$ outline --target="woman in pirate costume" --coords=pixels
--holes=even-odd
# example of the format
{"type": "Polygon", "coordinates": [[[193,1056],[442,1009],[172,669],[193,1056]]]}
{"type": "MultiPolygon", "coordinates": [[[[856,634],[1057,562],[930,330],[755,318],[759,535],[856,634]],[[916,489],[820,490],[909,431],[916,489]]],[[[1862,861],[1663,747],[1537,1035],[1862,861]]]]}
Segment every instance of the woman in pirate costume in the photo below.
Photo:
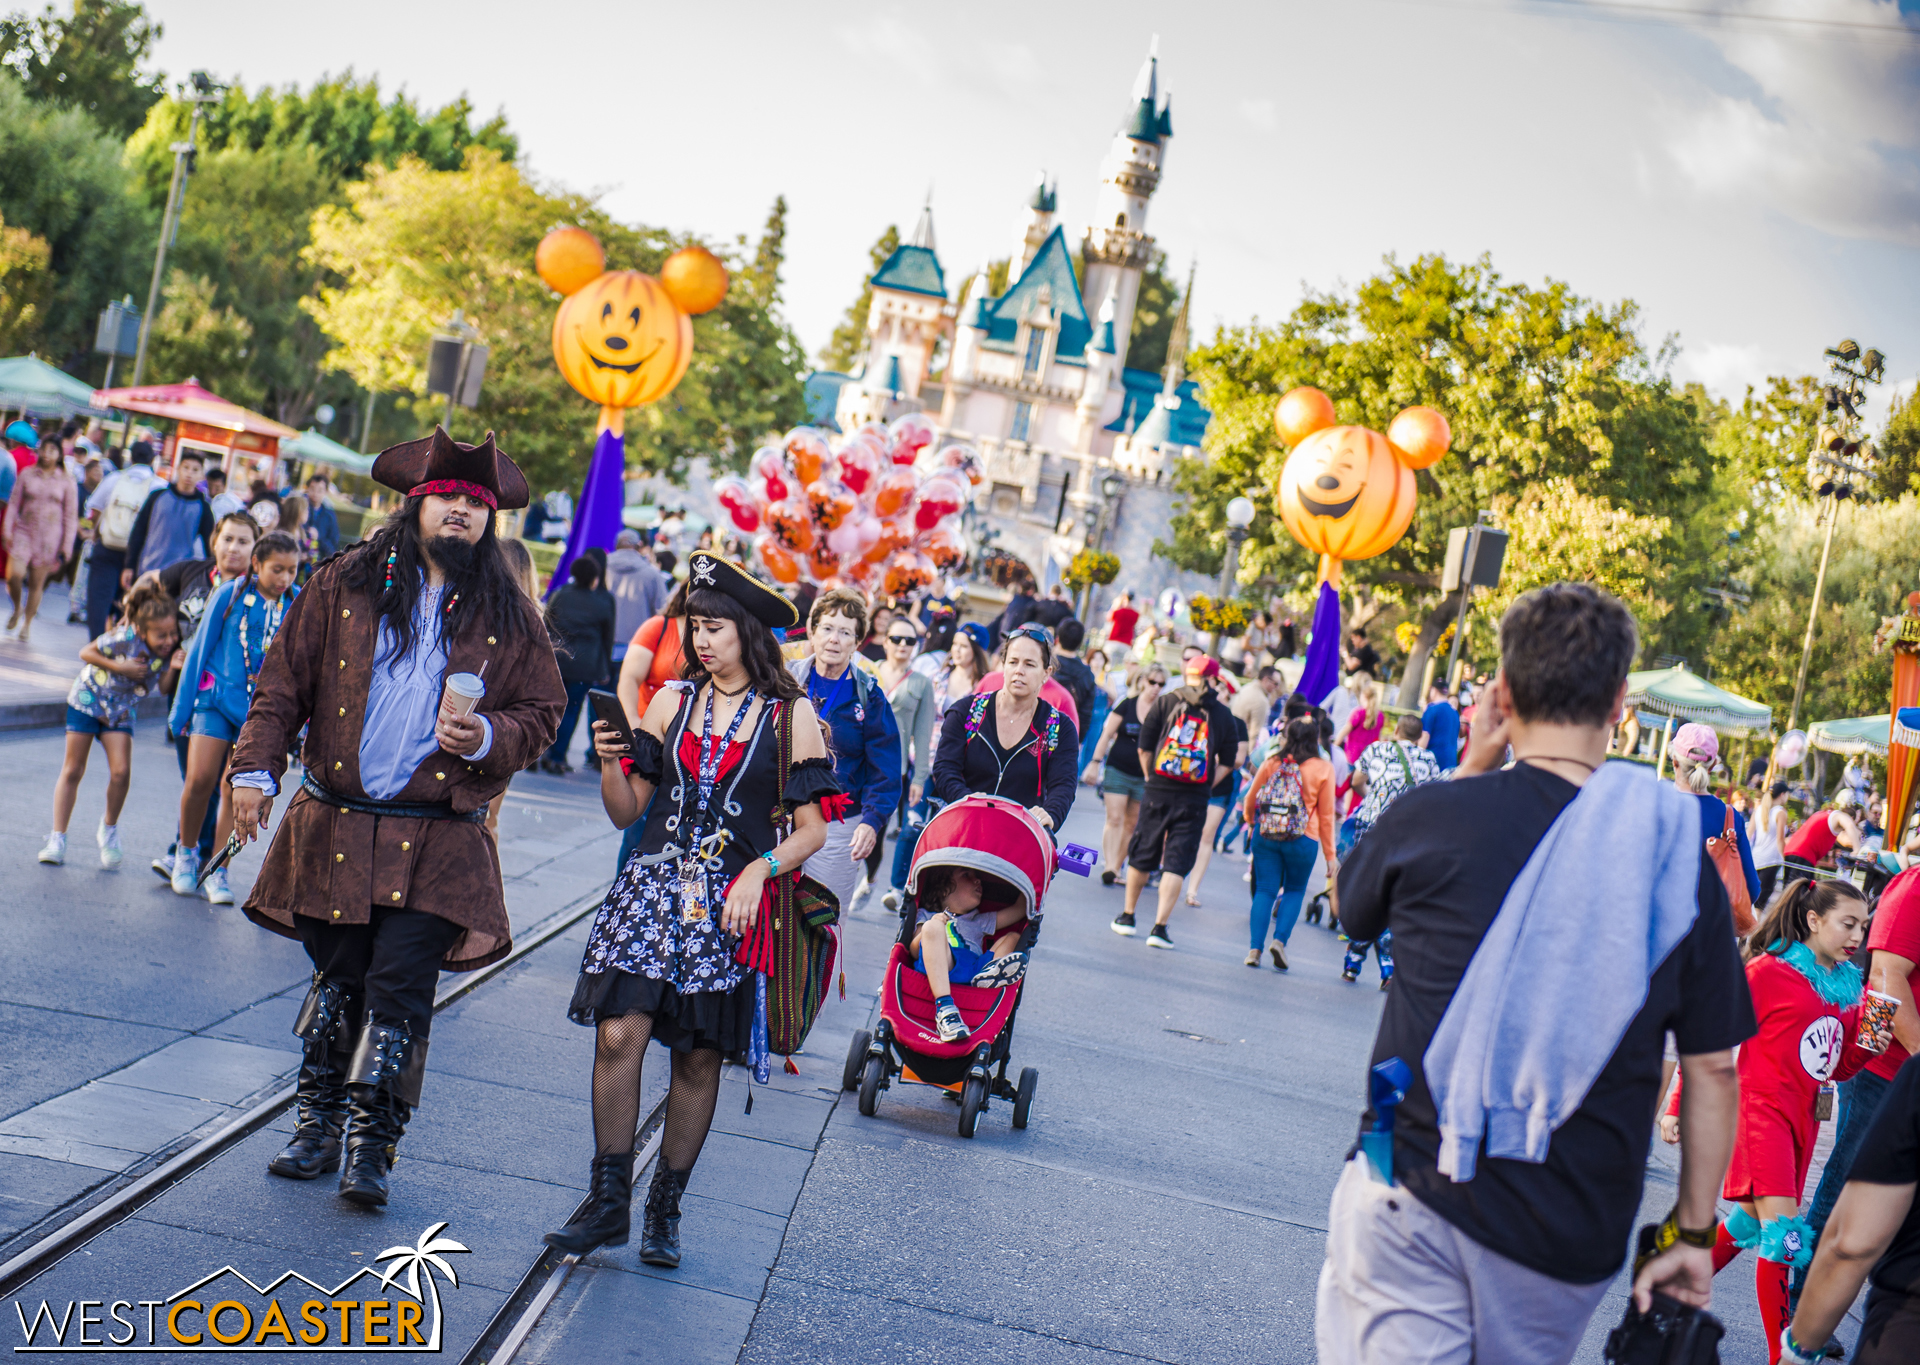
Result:
{"type": "Polygon", "coordinates": [[[796,624],[791,603],[719,556],[700,550],[689,561],[685,681],[660,689],[635,731],[635,754],[601,722],[594,724],[604,804],[615,825],[625,829],[645,814],[643,833],[595,919],[569,1015],[597,1031],[592,1096],[596,1146],[586,1210],[546,1241],[573,1255],[628,1241],[642,1062],[650,1039],[669,1049],[673,1070],[660,1155],[647,1196],[640,1259],[651,1265],[678,1265],[680,1200],[712,1121],[724,1056],[747,1049],[755,1015],[755,977],[735,958],[742,939],[771,901],[770,879],[797,867],[821,847],[826,830],[820,803],[838,794],[816,714],[783,662],[772,630],[796,624]]]}

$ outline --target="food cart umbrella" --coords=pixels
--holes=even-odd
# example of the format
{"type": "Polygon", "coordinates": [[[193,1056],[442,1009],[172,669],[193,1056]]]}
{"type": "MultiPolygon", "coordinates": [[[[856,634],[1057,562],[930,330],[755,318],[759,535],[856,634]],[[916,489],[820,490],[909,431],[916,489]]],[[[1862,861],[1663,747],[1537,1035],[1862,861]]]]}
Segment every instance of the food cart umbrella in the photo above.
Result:
{"type": "Polygon", "coordinates": [[[1808,727],[1807,734],[1810,745],[1828,752],[1849,756],[1869,754],[1883,758],[1887,756],[1891,717],[1884,715],[1817,722],[1808,727]]]}
{"type": "Polygon", "coordinates": [[[109,415],[105,405],[96,404],[91,386],[69,375],[35,355],[0,358],[0,413],[20,409],[30,416],[68,418],[86,416],[105,418],[109,415]]]}
{"type": "Polygon", "coordinates": [[[281,454],[285,457],[314,464],[324,465],[362,476],[369,476],[376,456],[356,452],[314,430],[310,429],[294,439],[281,444],[281,454]]]}
{"type": "Polygon", "coordinates": [[[1680,664],[1667,669],[1634,671],[1628,674],[1626,704],[1643,713],[1668,717],[1656,771],[1664,774],[1666,750],[1676,723],[1690,721],[1705,724],[1716,730],[1761,734],[1771,729],[1771,708],[1715,686],[1680,664]]]}

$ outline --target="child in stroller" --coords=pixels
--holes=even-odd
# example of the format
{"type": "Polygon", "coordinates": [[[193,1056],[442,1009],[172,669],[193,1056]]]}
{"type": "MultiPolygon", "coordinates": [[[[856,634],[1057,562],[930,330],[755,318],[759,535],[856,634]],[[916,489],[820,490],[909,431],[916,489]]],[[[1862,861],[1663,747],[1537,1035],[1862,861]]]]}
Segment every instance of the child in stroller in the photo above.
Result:
{"type": "Polygon", "coordinates": [[[918,899],[922,909],[914,940],[915,968],[926,976],[935,999],[935,1023],[942,1043],[966,1039],[970,1032],[951,996],[951,980],[955,977],[976,987],[991,988],[1010,984],[1023,976],[1029,955],[1017,949],[1021,934],[1016,927],[1028,918],[1024,903],[996,909],[980,909],[984,891],[981,875],[969,868],[941,866],[927,869],[921,878],[918,899]]]}

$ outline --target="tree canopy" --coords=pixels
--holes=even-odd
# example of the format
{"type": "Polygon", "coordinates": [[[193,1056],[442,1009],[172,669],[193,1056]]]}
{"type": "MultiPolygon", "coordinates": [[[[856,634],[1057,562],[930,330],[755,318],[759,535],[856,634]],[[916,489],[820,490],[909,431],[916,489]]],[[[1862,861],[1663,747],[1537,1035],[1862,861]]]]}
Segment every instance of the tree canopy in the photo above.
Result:
{"type": "Polygon", "coordinates": [[[141,5],[123,0],[74,0],[70,14],[64,17],[50,5],[34,18],[22,10],[0,19],[0,64],[18,77],[30,99],[82,109],[107,133],[123,139],[137,129],[163,92],[163,77],[140,69],[163,30],[148,19],[141,5]]]}
{"type": "MultiPolygon", "coordinates": [[[[1155,249],[1152,259],[1143,271],[1132,319],[1126,361],[1127,368],[1158,373],[1166,367],[1170,340],[1181,299],[1181,290],[1177,282],[1166,273],[1167,259],[1165,252],[1155,249]]],[[[1090,316],[1097,316],[1104,299],[1085,299],[1090,316]]]]}

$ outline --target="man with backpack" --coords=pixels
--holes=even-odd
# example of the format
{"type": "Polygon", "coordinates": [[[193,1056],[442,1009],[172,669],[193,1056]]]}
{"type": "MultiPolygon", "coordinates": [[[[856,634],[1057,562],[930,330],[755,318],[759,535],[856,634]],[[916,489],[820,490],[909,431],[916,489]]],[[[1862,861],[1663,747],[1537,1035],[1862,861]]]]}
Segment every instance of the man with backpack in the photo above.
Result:
{"type": "Polygon", "coordinates": [[[128,467],[107,474],[85,502],[86,514],[93,524],[94,545],[90,553],[87,583],[87,619],[90,638],[99,638],[120,599],[128,543],[139,513],[158,484],[152,466],[156,455],[151,443],[143,440],[132,443],[128,467]]]}
{"type": "Polygon", "coordinates": [[[1234,716],[1212,691],[1211,680],[1219,675],[1219,663],[1190,645],[1183,661],[1184,685],[1161,696],[1143,718],[1139,738],[1140,765],[1147,776],[1138,822],[1129,846],[1125,909],[1110,925],[1118,935],[1136,935],[1135,911],[1142,891],[1156,867],[1162,872],[1155,922],[1148,935],[1149,947],[1173,948],[1167,927],[1173,908],[1196,861],[1204,831],[1211,788],[1217,774],[1234,766],[1239,748],[1234,716]]]}

